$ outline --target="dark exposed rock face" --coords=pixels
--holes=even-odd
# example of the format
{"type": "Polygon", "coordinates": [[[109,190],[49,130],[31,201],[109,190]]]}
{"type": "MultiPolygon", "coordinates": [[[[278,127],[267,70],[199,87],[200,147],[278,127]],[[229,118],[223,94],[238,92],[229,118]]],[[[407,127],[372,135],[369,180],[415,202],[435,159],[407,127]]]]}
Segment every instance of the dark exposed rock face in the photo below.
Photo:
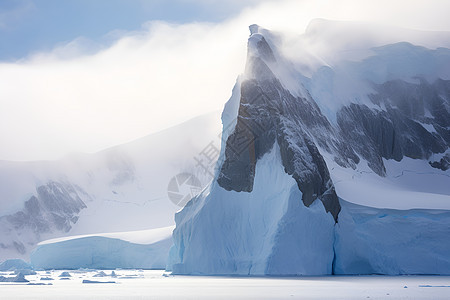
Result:
{"type": "Polygon", "coordinates": [[[270,62],[274,60],[273,54],[263,37],[257,42],[258,56],[249,56],[247,67],[247,73],[251,73],[253,78],[242,82],[240,105],[235,129],[226,142],[225,157],[218,179],[219,185],[228,190],[252,192],[256,163],[261,157],[272,149],[276,141],[280,147],[282,162],[286,172],[295,179],[302,194],[303,203],[308,207],[316,199],[321,199],[327,211],[331,212],[336,221],[340,210],[340,206],[326,164],[317,147],[315,141],[321,147],[336,149],[338,153],[346,153],[347,156],[342,155],[342,162],[350,164],[358,161],[358,157],[350,149],[330,138],[337,134],[311,97],[296,97],[283,87],[265,62],[270,62]]]}
{"type": "Polygon", "coordinates": [[[399,80],[387,82],[383,84],[374,86],[377,93],[371,95],[371,100],[375,104],[385,108],[384,110],[375,110],[361,104],[352,104],[341,109],[337,114],[337,120],[340,130],[350,137],[349,141],[356,152],[369,162],[369,166],[379,175],[385,175],[385,170],[382,158],[400,161],[404,156],[417,159],[426,159],[433,153],[443,153],[450,145],[450,115],[449,111],[450,103],[450,81],[438,80],[432,84],[422,81],[417,84],[409,83],[399,80]],[[435,128],[433,132],[428,131],[424,126],[435,128]]]}
{"type": "Polygon", "coordinates": [[[78,219],[77,215],[83,208],[87,208],[85,204],[78,195],[76,190],[73,186],[55,182],[50,182],[47,184],[36,188],[37,196],[33,196],[25,202],[23,210],[11,215],[5,216],[6,220],[13,225],[15,229],[30,227],[37,234],[48,232],[53,227],[59,231],[67,232],[71,229],[71,225],[75,223],[78,219]]]}
{"type": "MultiPolygon", "coordinates": [[[[432,153],[443,153],[450,146],[450,82],[440,79],[432,84],[418,78],[419,83],[410,83],[400,80],[389,81],[382,84],[373,84],[374,93],[368,96],[378,110],[362,104],[351,104],[340,109],[336,116],[337,125],[332,125],[322,113],[315,101],[305,89],[302,96],[295,96],[285,88],[270,68],[277,64],[275,56],[265,38],[259,32],[255,24],[251,29],[252,35],[249,40],[249,49],[246,70],[247,79],[242,81],[240,104],[235,129],[226,141],[225,156],[217,181],[225,189],[241,192],[252,192],[256,163],[265,154],[271,150],[275,142],[279,144],[282,162],[286,172],[295,179],[302,194],[303,203],[308,206],[316,199],[321,199],[327,211],[331,211],[336,221],[340,210],[338,199],[325,162],[320,152],[324,151],[333,155],[336,162],[341,166],[354,168],[360,161],[360,157],[366,160],[373,171],[382,177],[386,173],[382,158],[400,161],[404,157],[428,159],[432,153]]],[[[433,167],[446,168],[446,160],[430,163],[433,167]]]]}
{"type": "Polygon", "coordinates": [[[30,232],[37,242],[41,234],[57,231],[68,232],[78,220],[78,215],[82,209],[87,207],[80,197],[84,192],[78,187],[67,184],[53,181],[36,188],[36,195],[31,196],[24,204],[23,209],[13,214],[4,216],[0,218],[0,222],[2,229],[8,231],[13,230],[19,233],[17,239],[6,243],[6,241],[1,244],[4,249],[11,248],[15,249],[18,253],[25,254],[27,247],[19,236],[24,235],[25,240],[30,232]]]}
{"type": "Polygon", "coordinates": [[[434,168],[441,169],[439,170],[445,171],[449,169],[450,167],[450,155],[448,152],[445,156],[438,161],[430,161],[429,164],[434,168]]]}

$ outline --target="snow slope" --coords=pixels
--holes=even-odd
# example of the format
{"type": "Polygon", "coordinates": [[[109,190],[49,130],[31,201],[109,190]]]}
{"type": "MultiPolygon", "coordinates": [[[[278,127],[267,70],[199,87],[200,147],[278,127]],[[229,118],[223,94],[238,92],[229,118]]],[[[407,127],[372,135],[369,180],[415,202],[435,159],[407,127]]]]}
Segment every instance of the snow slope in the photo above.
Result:
{"type": "Polygon", "coordinates": [[[76,236],[54,239],[41,242],[38,246],[31,254],[31,264],[36,269],[77,269],[81,268],[98,269],[113,269],[117,268],[132,269],[164,269],[167,263],[168,253],[172,243],[172,236],[173,226],[168,227],[146,230],[126,232],[76,236]]]}
{"type": "Polygon", "coordinates": [[[342,168],[329,157],[326,157],[327,164],[331,171],[330,173],[338,194],[341,199],[355,204],[377,208],[397,209],[397,210],[420,209],[450,210],[450,172],[441,170],[431,167],[427,160],[423,160],[413,159],[405,157],[399,162],[392,160],[385,160],[386,170],[386,176],[380,177],[370,169],[365,162],[359,163],[354,170],[349,168],[342,168]]]}
{"type": "MultiPolygon", "coordinates": [[[[174,224],[173,214],[181,208],[174,204],[168,197],[168,185],[172,177],[183,172],[193,173],[204,187],[212,177],[200,167],[195,159],[211,142],[218,148],[220,144],[220,123],[218,113],[212,113],[191,120],[179,125],[126,144],[92,154],[73,154],[64,159],[57,161],[25,162],[0,161],[0,260],[19,257],[28,260],[30,251],[41,241],[59,237],[106,232],[118,232],[166,227],[174,224]]],[[[207,171],[214,171],[212,166],[207,171]]]]}

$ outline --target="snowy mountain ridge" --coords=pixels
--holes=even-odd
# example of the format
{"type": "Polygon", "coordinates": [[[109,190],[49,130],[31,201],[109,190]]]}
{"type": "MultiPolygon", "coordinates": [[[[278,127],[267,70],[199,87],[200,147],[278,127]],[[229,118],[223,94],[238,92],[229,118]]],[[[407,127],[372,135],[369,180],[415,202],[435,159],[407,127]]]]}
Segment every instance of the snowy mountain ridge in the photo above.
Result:
{"type": "MultiPolygon", "coordinates": [[[[293,51],[283,47],[283,37],[252,24],[250,31],[247,62],[244,74],[239,77],[222,115],[224,137],[215,181],[176,215],[176,226],[169,268],[177,274],[301,275],[340,274],[450,274],[450,245],[446,240],[449,228],[450,192],[448,162],[450,158],[450,50],[445,48],[433,50],[403,42],[383,45],[368,44],[356,51],[365,54],[352,61],[347,59],[348,54],[328,60],[312,53],[318,46],[308,48],[313,38],[316,45],[333,47],[326,35],[311,36],[311,27],[296,45],[306,46],[291,60],[293,51]],[[429,236],[425,237],[424,227],[430,229],[429,236]]],[[[319,22],[325,29],[333,27],[319,22]]],[[[351,50],[353,45],[342,43],[351,50]]],[[[345,40],[345,30],[340,36],[345,40]]]]}

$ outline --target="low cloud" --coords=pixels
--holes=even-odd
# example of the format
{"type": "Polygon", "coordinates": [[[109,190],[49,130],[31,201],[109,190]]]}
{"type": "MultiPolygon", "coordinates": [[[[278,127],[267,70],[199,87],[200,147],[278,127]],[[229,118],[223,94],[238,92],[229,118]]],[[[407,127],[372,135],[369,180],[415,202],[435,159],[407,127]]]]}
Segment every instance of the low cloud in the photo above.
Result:
{"type": "Polygon", "coordinates": [[[17,62],[0,64],[0,137],[3,146],[0,150],[0,159],[19,160],[54,159],[72,151],[92,152],[131,140],[176,124],[198,115],[221,109],[229,97],[237,75],[243,71],[246,54],[246,40],[248,36],[248,24],[257,23],[269,29],[301,34],[312,19],[317,17],[341,20],[367,21],[425,30],[450,30],[450,22],[446,15],[450,8],[446,1],[350,1],[325,1],[267,1],[259,3],[251,1],[252,6],[245,8],[239,15],[220,23],[171,24],[163,22],[150,22],[143,25],[141,30],[130,32],[113,32],[113,42],[103,45],[81,38],[60,46],[47,53],[39,53],[17,62]]]}

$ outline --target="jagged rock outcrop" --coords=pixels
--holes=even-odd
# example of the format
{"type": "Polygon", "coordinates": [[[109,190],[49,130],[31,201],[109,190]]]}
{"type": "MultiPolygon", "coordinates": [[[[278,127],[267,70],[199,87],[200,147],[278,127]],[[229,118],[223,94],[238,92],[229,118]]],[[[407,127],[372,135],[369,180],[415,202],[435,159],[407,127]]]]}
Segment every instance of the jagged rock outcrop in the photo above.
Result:
{"type": "Polygon", "coordinates": [[[429,164],[434,168],[435,168],[439,169],[443,171],[447,171],[450,167],[450,153],[447,153],[446,155],[439,160],[437,161],[429,161],[429,164]]]}
{"type": "Polygon", "coordinates": [[[450,114],[448,109],[450,105],[449,95],[450,81],[440,79],[431,84],[423,80],[416,84],[398,80],[390,81],[374,86],[377,93],[371,94],[370,98],[374,104],[384,108],[383,110],[374,110],[363,104],[352,104],[343,108],[337,112],[337,120],[340,130],[350,137],[349,141],[356,152],[369,162],[369,166],[378,174],[382,176],[386,173],[382,158],[400,161],[404,156],[416,159],[428,159],[432,153],[443,153],[450,145],[450,114]]]}
{"type": "Polygon", "coordinates": [[[68,232],[78,220],[78,215],[86,206],[80,195],[86,194],[79,187],[60,182],[51,181],[46,184],[36,187],[36,194],[30,197],[24,204],[23,209],[13,214],[0,217],[1,230],[7,232],[13,231],[17,233],[10,238],[9,242],[2,240],[1,248],[5,249],[13,249],[23,255],[31,245],[38,242],[41,235],[53,232],[68,232]]]}
{"type": "MultiPolygon", "coordinates": [[[[333,128],[326,118],[322,115],[320,109],[310,97],[296,97],[286,90],[272,72],[266,63],[276,64],[273,52],[263,36],[254,32],[249,43],[254,43],[256,48],[249,48],[248,59],[246,70],[247,79],[241,83],[241,94],[239,110],[235,129],[226,142],[225,157],[217,180],[220,186],[227,190],[252,192],[256,164],[258,160],[272,149],[275,142],[280,146],[282,163],[287,173],[295,179],[302,194],[303,203],[308,207],[317,198],[323,201],[326,211],[330,211],[336,220],[340,210],[338,200],[324,160],[316,146],[314,140],[319,140],[319,144],[328,147],[329,143],[329,137],[335,135],[333,128]]],[[[358,161],[357,155],[349,151],[353,160],[358,161]]],[[[346,148],[340,145],[342,150],[346,148]]]]}

